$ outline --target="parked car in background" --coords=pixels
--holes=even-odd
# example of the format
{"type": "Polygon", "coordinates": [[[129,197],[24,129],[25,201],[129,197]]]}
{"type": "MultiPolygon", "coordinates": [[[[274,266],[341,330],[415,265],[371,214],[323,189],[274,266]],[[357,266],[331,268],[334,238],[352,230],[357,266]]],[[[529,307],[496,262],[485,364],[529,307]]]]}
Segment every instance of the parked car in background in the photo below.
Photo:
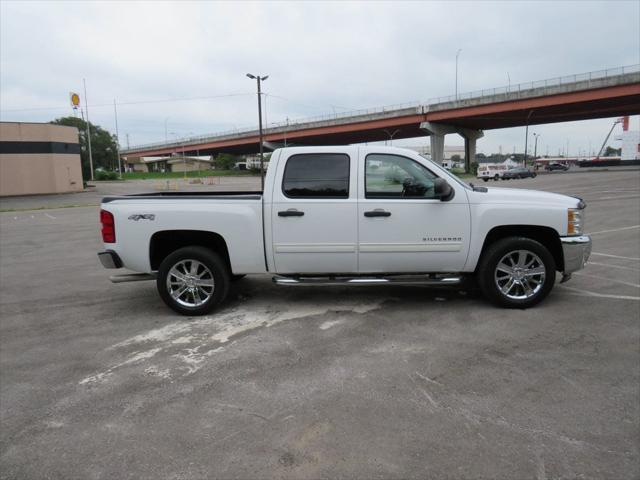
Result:
{"type": "Polygon", "coordinates": [[[529,178],[527,177],[536,178],[537,174],[525,167],[514,167],[510,169],[503,173],[502,178],[504,180],[514,179],[529,178]]]}
{"type": "Polygon", "coordinates": [[[507,171],[508,167],[503,164],[480,164],[477,171],[477,178],[481,179],[485,182],[491,179],[497,181],[502,177],[503,173],[507,171]]]}
{"type": "Polygon", "coordinates": [[[555,162],[549,164],[545,166],[545,170],[550,171],[554,171],[558,170],[561,171],[565,171],[569,170],[569,166],[565,164],[555,162]]]}

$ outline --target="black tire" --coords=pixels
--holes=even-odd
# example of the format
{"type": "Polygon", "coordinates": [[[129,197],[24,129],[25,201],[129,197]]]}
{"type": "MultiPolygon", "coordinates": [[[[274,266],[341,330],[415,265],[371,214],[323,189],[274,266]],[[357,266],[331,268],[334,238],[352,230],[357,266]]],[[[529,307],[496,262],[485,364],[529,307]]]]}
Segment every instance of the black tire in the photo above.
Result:
{"type": "Polygon", "coordinates": [[[489,179],[487,178],[483,178],[483,180],[485,183],[488,182],[489,179]]]}
{"type": "Polygon", "coordinates": [[[537,174],[536,173],[532,173],[531,177],[534,178],[536,178],[537,174]]]}
{"type": "Polygon", "coordinates": [[[481,257],[476,273],[477,282],[484,296],[496,305],[508,308],[528,308],[534,306],[545,298],[552,289],[555,283],[556,269],[554,258],[545,246],[534,240],[524,237],[508,237],[497,241],[486,248],[481,257]],[[500,271],[501,281],[498,277],[498,264],[508,255],[520,251],[525,251],[535,255],[525,256],[524,263],[535,256],[537,260],[532,260],[533,265],[542,264],[535,268],[544,267],[544,275],[527,276],[528,268],[513,267],[521,270],[515,274],[525,277],[518,281],[513,282],[512,290],[508,290],[506,295],[500,288],[499,282],[504,281],[503,288],[507,287],[510,275],[500,271]],[[525,282],[527,288],[531,289],[531,293],[525,290],[525,282]],[[533,282],[537,282],[532,289],[533,282]]]}
{"type": "MultiPolygon", "coordinates": [[[[158,269],[157,288],[161,298],[171,309],[183,315],[194,316],[204,315],[211,312],[217,306],[223,302],[227,295],[229,289],[230,277],[229,270],[226,264],[218,254],[206,248],[198,246],[191,246],[178,249],[165,258],[158,269]],[[173,296],[167,281],[173,266],[177,268],[178,273],[185,275],[180,269],[186,265],[193,266],[194,260],[203,276],[202,282],[206,282],[210,277],[213,281],[213,285],[203,287],[195,293],[185,292],[183,297],[174,298],[182,286],[173,273],[171,277],[176,285],[173,296]],[[201,294],[207,298],[200,304],[196,303],[202,300],[201,294]],[[209,288],[213,289],[211,293],[207,294],[209,288]],[[196,293],[199,299],[195,298],[196,293]]],[[[196,291],[196,287],[186,289],[196,291]]]]}
{"type": "Polygon", "coordinates": [[[235,282],[240,280],[247,276],[246,275],[246,274],[234,274],[230,275],[230,280],[231,282],[235,282]]]}
{"type": "Polygon", "coordinates": [[[497,174],[493,176],[494,180],[494,181],[498,181],[500,179],[499,174],[497,174]]]}

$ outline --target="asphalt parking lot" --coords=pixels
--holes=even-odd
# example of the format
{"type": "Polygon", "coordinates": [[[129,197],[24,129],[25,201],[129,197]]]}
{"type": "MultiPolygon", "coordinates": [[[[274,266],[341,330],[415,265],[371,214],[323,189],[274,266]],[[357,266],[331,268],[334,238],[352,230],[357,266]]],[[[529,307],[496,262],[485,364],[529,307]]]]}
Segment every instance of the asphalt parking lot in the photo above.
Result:
{"type": "MultiPolygon", "coordinates": [[[[539,189],[578,195],[587,201],[587,229],[594,239],[592,262],[568,283],[556,287],[546,302],[531,310],[500,310],[465,291],[411,287],[311,288],[286,289],[272,285],[269,276],[248,277],[235,284],[226,305],[214,315],[198,318],[179,317],[164,306],[151,282],[111,285],[95,254],[101,249],[96,206],[0,213],[0,478],[469,478],[534,479],[557,478],[640,478],[640,170],[541,175],[537,178],[480,185],[539,189]]],[[[34,199],[23,199],[24,208],[32,208],[34,199]]]]}

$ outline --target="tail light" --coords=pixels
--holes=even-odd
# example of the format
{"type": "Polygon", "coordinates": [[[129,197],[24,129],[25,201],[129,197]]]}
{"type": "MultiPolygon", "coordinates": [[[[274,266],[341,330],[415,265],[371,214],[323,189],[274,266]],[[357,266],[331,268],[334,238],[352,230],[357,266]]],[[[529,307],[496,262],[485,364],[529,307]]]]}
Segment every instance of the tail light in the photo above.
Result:
{"type": "Polygon", "coordinates": [[[104,243],[115,243],[116,239],[115,232],[115,226],[114,217],[112,213],[108,211],[102,210],[100,212],[100,219],[102,226],[101,232],[104,243]]]}

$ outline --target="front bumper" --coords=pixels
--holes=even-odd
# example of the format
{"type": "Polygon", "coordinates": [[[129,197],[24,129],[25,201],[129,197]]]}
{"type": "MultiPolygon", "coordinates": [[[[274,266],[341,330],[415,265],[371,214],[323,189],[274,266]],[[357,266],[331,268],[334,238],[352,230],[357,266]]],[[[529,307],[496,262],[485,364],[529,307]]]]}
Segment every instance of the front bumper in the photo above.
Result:
{"type": "Polygon", "coordinates": [[[582,269],[586,264],[591,253],[592,243],[591,238],[587,235],[581,235],[583,236],[560,237],[560,239],[563,251],[564,263],[564,274],[568,275],[575,271],[582,269]]]}
{"type": "Polygon", "coordinates": [[[115,269],[122,268],[123,264],[120,258],[117,253],[111,250],[108,250],[103,252],[98,253],[98,256],[104,268],[111,269],[115,269]]]}

